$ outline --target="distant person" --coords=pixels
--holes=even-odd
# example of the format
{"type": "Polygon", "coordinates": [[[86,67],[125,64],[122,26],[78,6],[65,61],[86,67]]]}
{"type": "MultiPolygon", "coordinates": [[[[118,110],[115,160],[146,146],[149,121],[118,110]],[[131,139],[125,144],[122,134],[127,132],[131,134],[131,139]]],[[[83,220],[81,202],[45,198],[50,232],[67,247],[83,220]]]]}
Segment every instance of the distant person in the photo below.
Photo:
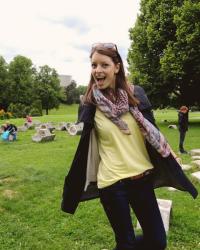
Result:
{"type": "Polygon", "coordinates": [[[6,126],[7,128],[6,124],[3,124],[1,127],[1,131],[2,135],[1,133],[1,138],[3,141],[7,141],[9,137],[9,131],[6,131],[6,126]]]}
{"type": "Polygon", "coordinates": [[[5,125],[5,131],[9,131],[9,135],[8,140],[11,141],[18,139],[17,138],[17,127],[13,124],[11,124],[8,120],[5,125]]]}
{"type": "Polygon", "coordinates": [[[184,106],[181,106],[181,107],[178,113],[178,124],[180,136],[179,137],[179,149],[180,153],[187,154],[187,152],[184,148],[183,143],[184,145],[185,136],[188,129],[188,115],[189,111],[188,107],[184,106]]]}
{"type": "Polygon", "coordinates": [[[31,123],[32,123],[32,117],[28,115],[26,117],[26,122],[31,123]]]}

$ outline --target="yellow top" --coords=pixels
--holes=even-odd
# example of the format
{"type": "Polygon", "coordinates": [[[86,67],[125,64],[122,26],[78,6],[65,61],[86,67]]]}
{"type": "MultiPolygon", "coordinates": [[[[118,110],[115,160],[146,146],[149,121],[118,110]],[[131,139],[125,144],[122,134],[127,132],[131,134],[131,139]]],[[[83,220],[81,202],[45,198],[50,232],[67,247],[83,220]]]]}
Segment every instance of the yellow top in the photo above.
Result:
{"type": "Polygon", "coordinates": [[[120,129],[97,108],[95,116],[95,127],[97,132],[99,152],[100,156],[100,162],[97,176],[97,180],[98,188],[103,188],[111,185],[121,179],[133,176],[140,174],[149,169],[154,168],[150,161],[145,145],[143,136],[135,120],[129,112],[126,113],[121,116],[121,119],[125,121],[128,125],[131,134],[129,135],[124,134],[120,129]]]}

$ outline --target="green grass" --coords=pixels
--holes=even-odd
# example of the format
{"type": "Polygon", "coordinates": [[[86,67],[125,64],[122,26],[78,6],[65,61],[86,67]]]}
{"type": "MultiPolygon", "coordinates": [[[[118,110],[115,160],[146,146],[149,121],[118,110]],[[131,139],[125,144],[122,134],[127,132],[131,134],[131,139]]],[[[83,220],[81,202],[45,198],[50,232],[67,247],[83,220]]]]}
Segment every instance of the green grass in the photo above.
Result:
{"type": "MultiPolygon", "coordinates": [[[[114,238],[109,224],[98,199],[81,203],[74,216],[61,212],[60,206],[64,177],[67,172],[79,140],[79,136],[70,136],[64,131],[55,131],[56,135],[55,141],[47,143],[35,143],[31,141],[31,137],[35,132],[33,129],[26,132],[19,132],[17,141],[12,143],[0,142],[0,249],[5,250],[33,249],[42,250],[89,250],[112,249],[114,246],[114,238]]],[[[170,192],[165,188],[156,190],[158,198],[171,199],[173,202],[173,214],[168,235],[168,250],[174,250],[175,249],[196,250],[200,249],[200,199],[193,200],[187,193],[178,191],[170,192]]],[[[167,128],[168,124],[177,124],[177,113],[174,109],[167,111],[155,111],[156,120],[161,130],[166,136],[175,152],[178,152],[178,131],[167,128]]],[[[77,117],[77,104],[69,107],[63,106],[58,110],[51,110],[48,116],[38,117],[34,118],[34,120],[58,122],[65,121],[69,122],[76,121],[77,117]]],[[[190,113],[190,127],[186,137],[185,146],[187,150],[194,148],[200,148],[200,112],[190,113]]],[[[23,125],[24,119],[14,119],[10,121],[18,125],[23,125]]],[[[184,163],[189,163],[191,159],[189,155],[181,156],[184,163]]],[[[193,166],[193,169],[186,172],[191,180],[190,173],[198,169],[193,166]]],[[[200,183],[192,179],[199,191],[200,191],[200,183]]],[[[4,122],[0,120],[0,125],[4,122]]],[[[136,221],[134,217],[134,224],[136,221]]]]}

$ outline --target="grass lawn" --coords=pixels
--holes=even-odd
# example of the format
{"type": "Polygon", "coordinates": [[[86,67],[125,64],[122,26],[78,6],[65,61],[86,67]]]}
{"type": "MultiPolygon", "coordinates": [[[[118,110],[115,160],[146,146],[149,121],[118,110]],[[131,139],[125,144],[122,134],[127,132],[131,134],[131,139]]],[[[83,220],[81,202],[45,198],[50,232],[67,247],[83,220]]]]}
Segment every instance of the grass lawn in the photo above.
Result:
{"type": "MultiPolygon", "coordinates": [[[[114,241],[111,229],[98,199],[81,203],[74,216],[61,212],[60,206],[64,177],[67,172],[74,154],[79,140],[79,136],[70,136],[66,131],[55,131],[56,135],[55,141],[46,143],[35,143],[31,141],[31,137],[35,132],[33,129],[26,132],[18,132],[18,141],[7,143],[0,141],[0,249],[5,250],[33,249],[40,250],[96,250],[107,249],[111,250],[114,246],[114,241]]],[[[164,188],[156,190],[157,198],[170,199],[173,201],[173,208],[172,215],[168,237],[168,250],[196,250],[200,249],[200,197],[195,200],[187,193],[178,191],[171,192],[164,188]]],[[[178,146],[178,131],[167,128],[168,124],[177,124],[177,112],[173,110],[154,111],[158,126],[167,138],[175,152],[177,152],[178,146]]],[[[77,117],[77,105],[63,106],[58,110],[51,110],[48,116],[39,117],[33,118],[42,122],[50,121],[55,122],[65,121],[68,122],[76,121],[77,117]]],[[[190,125],[189,130],[186,136],[185,147],[188,150],[195,148],[200,148],[200,112],[194,112],[190,114],[190,125]]],[[[14,119],[10,121],[18,126],[23,124],[24,119],[14,119]]],[[[182,156],[183,163],[189,163],[191,159],[189,155],[182,156]]],[[[191,180],[190,173],[199,170],[193,166],[192,170],[185,172],[191,180]]],[[[200,183],[192,179],[193,182],[200,192],[200,183]]],[[[133,214],[134,225],[136,221],[133,214]]],[[[0,125],[4,122],[0,120],[0,125]]]]}

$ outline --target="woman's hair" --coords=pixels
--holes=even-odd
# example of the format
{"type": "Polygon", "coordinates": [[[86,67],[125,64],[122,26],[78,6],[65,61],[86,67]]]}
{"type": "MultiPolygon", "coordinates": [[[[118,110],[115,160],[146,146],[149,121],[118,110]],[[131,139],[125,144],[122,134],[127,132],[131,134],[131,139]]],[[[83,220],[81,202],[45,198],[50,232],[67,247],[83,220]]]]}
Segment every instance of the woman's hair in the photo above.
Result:
{"type": "MultiPolygon", "coordinates": [[[[103,46],[98,46],[93,48],[90,55],[90,60],[95,52],[99,53],[99,54],[107,56],[111,58],[114,64],[120,64],[120,67],[118,72],[116,75],[116,85],[115,83],[116,89],[120,88],[126,91],[128,95],[129,104],[135,105],[139,103],[139,101],[133,95],[130,89],[130,87],[126,79],[125,72],[123,64],[123,62],[120,55],[117,50],[117,49],[116,45],[115,48],[107,48],[103,46]]],[[[92,75],[92,73],[90,79],[85,96],[85,103],[95,103],[92,92],[93,88],[93,84],[95,84],[95,81],[92,75]]]]}

